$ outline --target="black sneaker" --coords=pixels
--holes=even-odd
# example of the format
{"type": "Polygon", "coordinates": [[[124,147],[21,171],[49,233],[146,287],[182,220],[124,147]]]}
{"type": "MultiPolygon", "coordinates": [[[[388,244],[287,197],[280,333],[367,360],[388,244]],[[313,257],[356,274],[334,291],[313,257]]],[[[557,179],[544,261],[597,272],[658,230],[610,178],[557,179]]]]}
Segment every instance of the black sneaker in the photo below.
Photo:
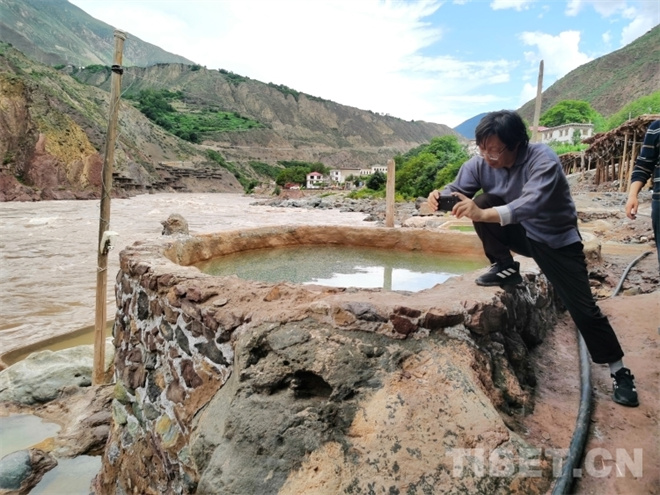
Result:
{"type": "Polygon", "coordinates": [[[493,286],[516,285],[522,283],[522,278],[519,271],[520,266],[519,262],[512,262],[505,265],[498,263],[494,263],[488,271],[476,279],[476,284],[482,286],[493,286]]]}
{"type": "Polygon", "coordinates": [[[631,373],[630,370],[624,367],[619,370],[614,374],[610,374],[613,380],[613,393],[612,397],[615,402],[625,406],[633,407],[637,407],[639,403],[634,381],[634,377],[631,373]]]}

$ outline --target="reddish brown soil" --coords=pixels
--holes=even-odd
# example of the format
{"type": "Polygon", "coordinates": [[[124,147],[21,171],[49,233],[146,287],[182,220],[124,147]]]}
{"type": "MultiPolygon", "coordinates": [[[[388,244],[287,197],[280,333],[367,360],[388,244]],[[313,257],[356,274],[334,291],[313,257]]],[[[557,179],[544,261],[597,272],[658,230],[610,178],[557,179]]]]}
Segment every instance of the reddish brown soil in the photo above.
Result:
{"type": "MultiPolygon", "coordinates": [[[[637,290],[628,289],[616,296],[600,300],[599,305],[610,319],[625,352],[624,363],[634,374],[640,401],[639,408],[627,408],[611,401],[612,385],[607,365],[591,364],[593,397],[594,403],[581,477],[577,478],[570,493],[589,495],[650,495],[660,493],[660,290],[657,283],[658,267],[655,252],[637,263],[630,273],[633,279],[644,280],[647,285],[655,280],[655,291],[632,295],[637,290]]],[[[568,448],[575,426],[579,403],[580,375],[576,329],[569,316],[565,316],[556,327],[554,333],[534,352],[538,381],[534,412],[522,421],[532,443],[545,448],[568,448]]],[[[605,255],[604,260],[614,272],[621,274],[629,262],[637,256],[627,255],[605,255]]]]}

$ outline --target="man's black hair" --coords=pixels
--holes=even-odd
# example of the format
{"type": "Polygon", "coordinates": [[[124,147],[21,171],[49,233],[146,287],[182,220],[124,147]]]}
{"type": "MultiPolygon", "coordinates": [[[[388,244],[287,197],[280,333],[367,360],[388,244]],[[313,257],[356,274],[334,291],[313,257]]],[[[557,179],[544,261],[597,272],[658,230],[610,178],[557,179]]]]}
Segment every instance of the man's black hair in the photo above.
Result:
{"type": "Polygon", "coordinates": [[[488,138],[493,135],[497,136],[501,142],[505,145],[508,150],[514,150],[517,144],[522,148],[528,145],[529,139],[526,126],[522,118],[516,112],[508,110],[503,110],[489,113],[481,119],[475,130],[476,145],[482,146],[488,138]]]}

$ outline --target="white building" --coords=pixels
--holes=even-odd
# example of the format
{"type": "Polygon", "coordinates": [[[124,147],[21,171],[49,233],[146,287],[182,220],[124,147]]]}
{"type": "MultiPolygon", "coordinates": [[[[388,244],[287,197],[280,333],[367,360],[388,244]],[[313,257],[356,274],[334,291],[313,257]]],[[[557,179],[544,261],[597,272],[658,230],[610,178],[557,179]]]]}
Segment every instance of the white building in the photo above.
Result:
{"type": "Polygon", "coordinates": [[[387,166],[382,166],[376,165],[369,168],[360,170],[360,175],[372,175],[376,172],[379,171],[385,174],[387,174],[387,166]]]}
{"type": "Polygon", "coordinates": [[[345,180],[352,175],[354,177],[359,177],[364,174],[362,174],[362,170],[356,167],[344,167],[340,168],[333,168],[330,172],[330,178],[333,184],[342,184],[347,181],[345,180]]]}
{"type": "Polygon", "coordinates": [[[361,174],[361,170],[358,168],[348,167],[346,168],[339,168],[330,170],[330,178],[333,184],[343,184],[349,176],[359,177],[361,174]]]}
{"type": "Polygon", "coordinates": [[[539,140],[543,143],[548,143],[552,141],[562,143],[572,143],[575,133],[579,131],[579,140],[581,141],[594,135],[594,128],[593,124],[574,123],[570,123],[554,127],[538,127],[539,140]]]}
{"type": "Polygon", "coordinates": [[[318,172],[312,172],[306,175],[306,185],[307,189],[315,189],[322,188],[327,186],[327,181],[326,177],[322,174],[318,172]]]}
{"type": "MultiPolygon", "coordinates": [[[[347,178],[352,176],[356,178],[373,175],[377,170],[387,175],[387,166],[376,165],[369,168],[343,167],[330,170],[330,183],[336,185],[341,185],[345,183],[347,178]]],[[[308,189],[309,187],[309,174],[308,177],[308,189]]]]}

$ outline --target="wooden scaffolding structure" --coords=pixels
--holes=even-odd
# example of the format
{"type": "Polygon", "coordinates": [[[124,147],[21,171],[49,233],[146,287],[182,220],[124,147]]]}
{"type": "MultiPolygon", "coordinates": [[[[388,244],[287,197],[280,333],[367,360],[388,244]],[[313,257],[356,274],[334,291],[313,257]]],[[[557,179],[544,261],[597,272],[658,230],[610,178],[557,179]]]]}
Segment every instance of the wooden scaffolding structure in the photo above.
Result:
{"type": "Polygon", "coordinates": [[[596,186],[605,182],[619,181],[619,191],[625,192],[628,188],[632,171],[649,125],[656,120],[660,120],[660,114],[646,114],[626,122],[617,128],[605,133],[599,133],[581,142],[591,145],[582,152],[574,152],[562,154],[560,158],[564,172],[568,174],[582,172],[595,169],[594,181],[596,186]]]}

